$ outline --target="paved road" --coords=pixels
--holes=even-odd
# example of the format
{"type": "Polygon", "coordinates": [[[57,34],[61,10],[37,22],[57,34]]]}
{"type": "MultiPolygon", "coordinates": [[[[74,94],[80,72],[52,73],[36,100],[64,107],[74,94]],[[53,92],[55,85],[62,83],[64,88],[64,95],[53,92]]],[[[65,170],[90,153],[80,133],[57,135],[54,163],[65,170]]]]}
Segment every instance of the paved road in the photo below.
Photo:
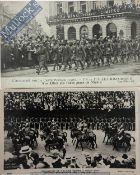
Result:
{"type": "Polygon", "coordinates": [[[3,73],[2,74],[3,77],[13,77],[17,76],[32,77],[43,77],[41,76],[50,77],[61,77],[65,76],[66,77],[81,76],[93,76],[116,75],[140,75],[140,63],[130,63],[128,64],[120,65],[122,64],[113,65],[109,66],[111,67],[104,66],[106,67],[101,67],[97,68],[93,67],[87,68],[86,69],[82,71],[82,70],[75,71],[74,68],[74,64],[72,70],[67,70],[64,72],[61,70],[52,71],[53,67],[54,66],[50,66],[49,68],[49,72],[47,74],[45,71],[43,72],[39,75],[36,74],[36,70],[34,69],[22,70],[9,72],[3,73]]]}
{"type": "MultiPolygon", "coordinates": [[[[117,157],[118,156],[120,157],[126,152],[122,149],[121,149],[118,151],[114,150],[113,152],[112,147],[112,145],[107,145],[104,143],[102,143],[104,135],[104,133],[102,131],[96,130],[94,131],[97,137],[97,142],[98,146],[95,150],[91,150],[85,146],[84,151],[90,153],[88,154],[94,156],[95,153],[102,153],[100,154],[110,156],[112,155],[117,157]]],[[[82,162],[82,152],[81,148],[79,148],[75,150],[75,146],[73,146],[72,141],[70,137],[70,131],[67,131],[68,135],[68,144],[66,145],[67,155],[68,157],[68,155],[72,156],[76,156],[78,159],[79,157],[82,162]]],[[[45,154],[47,155],[50,153],[45,151],[47,150],[44,149],[45,142],[40,140],[40,138],[38,138],[38,146],[34,151],[38,153],[39,153],[39,155],[45,154]]],[[[9,152],[13,151],[13,146],[11,140],[6,139],[6,136],[5,139],[5,151],[9,151],[9,152]]],[[[127,152],[128,155],[131,156],[135,157],[135,142],[130,141],[132,146],[131,151],[127,152]]],[[[135,137],[135,133],[134,131],[130,131],[131,135],[135,137]]]]}

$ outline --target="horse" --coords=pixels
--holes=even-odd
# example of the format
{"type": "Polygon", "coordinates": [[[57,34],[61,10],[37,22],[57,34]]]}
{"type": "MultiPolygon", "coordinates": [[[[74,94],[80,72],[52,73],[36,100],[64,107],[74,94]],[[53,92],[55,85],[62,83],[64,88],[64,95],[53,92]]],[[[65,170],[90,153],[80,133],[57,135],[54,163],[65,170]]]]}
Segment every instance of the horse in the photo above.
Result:
{"type": "Polygon", "coordinates": [[[45,149],[50,151],[51,149],[51,148],[55,147],[59,149],[57,150],[61,150],[62,149],[65,142],[67,142],[67,133],[65,132],[60,132],[59,130],[55,130],[51,131],[51,129],[49,134],[47,133],[41,132],[40,135],[41,141],[45,140],[45,149]]]}
{"type": "Polygon", "coordinates": [[[78,136],[81,135],[82,135],[82,131],[77,129],[76,127],[75,127],[71,129],[71,134],[69,135],[71,135],[73,146],[77,140],[78,136]]]}
{"type": "Polygon", "coordinates": [[[95,145],[97,149],[96,136],[94,133],[87,133],[85,134],[79,135],[77,136],[77,140],[75,149],[78,148],[79,144],[81,145],[82,150],[83,152],[83,143],[86,142],[88,146],[89,145],[92,149],[95,149],[95,145]]]}
{"type": "Polygon", "coordinates": [[[131,140],[132,138],[134,143],[135,142],[135,138],[131,136],[132,135],[128,133],[124,133],[120,138],[118,134],[117,135],[113,137],[113,143],[112,141],[113,149],[114,151],[116,148],[117,152],[119,148],[124,148],[126,153],[126,151],[129,151],[131,150],[131,140]]]}
{"type": "Polygon", "coordinates": [[[60,151],[62,148],[63,150],[64,140],[61,136],[57,136],[59,137],[49,137],[49,138],[45,140],[45,146],[44,146],[47,152],[48,149],[50,152],[51,148],[55,148],[54,147],[58,149],[60,151]]]}
{"type": "Polygon", "coordinates": [[[71,129],[71,135],[73,146],[76,142],[76,146],[75,149],[78,148],[79,144],[81,145],[82,151],[83,149],[83,142],[87,142],[85,143],[90,144],[90,147],[91,145],[93,150],[94,148],[95,144],[97,149],[96,136],[92,131],[87,131],[84,133],[80,130],[75,127],[71,129]]]}
{"type": "Polygon", "coordinates": [[[103,144],[105,141],[106,140],[106,146],[109,142],[109,140],[111,144],[113,138],[117,133],[117,126],[113,127],[115,128],[110,127],[107,125],[103,127],[103,131],[105,132],[105,137],[104,135],[103,144]],[[105,139],[107,138],[107,140],[105,139]]]}

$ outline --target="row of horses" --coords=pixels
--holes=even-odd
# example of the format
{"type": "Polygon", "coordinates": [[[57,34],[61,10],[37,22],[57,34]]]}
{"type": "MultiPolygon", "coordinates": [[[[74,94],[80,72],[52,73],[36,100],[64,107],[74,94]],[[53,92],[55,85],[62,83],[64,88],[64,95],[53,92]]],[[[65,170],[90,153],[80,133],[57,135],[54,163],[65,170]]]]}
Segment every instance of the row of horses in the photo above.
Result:
{"type": "Polygon", "coordinates": [[[106,144],[112,144],[113,146],[113,150],[117,150],[117,151],[121,148],[122,148],[126,151],[130,151],[131,149],[131,140],[132,138],[134,143],[135,142],[135,138],[132,136],[131,135],[131,134],[124,131],[124,129],[120,134],[118,131],[117,126],[113,127],[105,126],[103,129],[103,131],[105,134],[103,141],[103,143],[106,142],[106,144]]]}
{"type": "Polygon", "coordinates": [[[20,149],[21,149],[22,146],[26,146],[27,145],[31,147],[33,149],[37,147],[38,145],[37,138],[39,137],[39,133],[38,130],[32,129],[27,129],[29,130],[23,129],[18,130],[17,128],[13,128],[12,130],[8,131],[7,135],[7,139],[8,138],[12,139],[13,146],[16,154],[18,154],[20,149]]]}
{"type": "MultiPolygon", "coordinates": [[[[12,139],[12,142],[14,146],[15,151],[18,152],[22,146],[29,145],[32,149],[38,146],[37,139],[40,135],[41,141],[45,141],[45,145],[44,146],[47,151],[49,151],[52,149],[57,148],[59,151],[63,149],[65,144],[67,141],[67,132],[63,132],[62,130],[56,129],[58,128],[52,129],[51,127],[47,127],[39,133],[38,130],[36,130],[31,128],[27,130],[26,129],[22,129],[18,130],[17,128],[14,128],[8,132],[7,137],[12,139]]],[[[131,134],[124,132],[120,135],[119,136],[117,127],[112,128],[107,126],[106,125],[103,129],[104,134],[105,133],[103,141],[103,143],[109,144],[113,145],[113,150],[118,150],[121,148],[125,149],[125,151],[130,151],[131,147],[131,140],[132,138],[135,142],[135,138],[131,136],[131,134]]],[[[73,145],[75,145],[75,149],[81,147],[82,151],[86,145],[89,149],[93,149],[97,148],[97,138],[95,133],[91,130],[89,131],[87,130],[83,132],[83,131],[76,128],[72,128],[70,132],[70,134],[72,141],[73,145]]]]}

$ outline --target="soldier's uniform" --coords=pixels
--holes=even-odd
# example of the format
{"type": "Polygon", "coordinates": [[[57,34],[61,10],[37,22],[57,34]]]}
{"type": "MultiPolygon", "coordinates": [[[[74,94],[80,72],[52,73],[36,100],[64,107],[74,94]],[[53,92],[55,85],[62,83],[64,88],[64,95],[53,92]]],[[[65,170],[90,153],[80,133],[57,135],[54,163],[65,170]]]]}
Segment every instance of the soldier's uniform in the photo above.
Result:
{"type": "Polygon", "coordinates": [[[114,58],[113,63],[115,63],[113,64],[118,63],[118,44],[116,40],[114,40],[114,42],[112,44],[112,55],[114,58]]]}
{"type": "Polygon", "coordinates": [[[87,67],[89,67],[91,63],[91,59],[92,55],[91,50],[91,43],[90,40],[87,44],[86,46],[85,44],[85,49],[86,57],[85,62],[87,63],[87,67]]]}
{"type": "Polygon", "coordinates": [[[124,63],[125,63],[125,59],[127,54],[127,49],[126,44],[124,40],[122,40],[121,45],[121,62],[124,63]]]}
{"type": "Polygon", "coordinates": [[[108,40],[105,44],[105,50],[106,62],[107,66],[110,66],[111,59],[111,55],[112,51],[111,42],[109,41],[108,40]]]}
{"type": "Polygon", "coordinates": [[[72,50],[68,44],[66,42],[65,45],[64,44],[62,52],[63,58],[64,69],[61,71],[65,71],[68,65],[70,70],[72,68],[71,64],[72,50]]]}
{"type": "Polygon", "coordinates": [[[44,68],[45,68],[48,73],[49,71],[47,65],[47,58],[48,52],[47,54],[46,46],[45,48],[42,44],[41,46],[38,52],[37,51],[38,57],[39,67],[38,67],[36,72],[37,72],[38,75],[43,67],[44,68]]]}
{"type": "Polygon", "coordinates": [[[81,69],[82,71],[84,69],[84,65],[83,62],[86,56],[86,55],[85,51],[82,45],[81,46],[79,42],[78,41],[76,48],[76,55],[75,66],[75,70],[77,70],[79,66],[79,62],[80,63],[81,69]]]}
{"type": "Polygon", "coordinates": [[[54,64],[53,71],[55,71],[55,68],[58,67],[59,67],[59,71],[61,67],[59,63],[60,63],[60,57],[61,57],[59,49],[60,49],[57,43],[56,42],[52,49],[53,60],[54,64]]]}
{"type": "Polygon", "coordinates": [[[133,61],[136,62],[137,50],[137,44],[135,40],[133,41],[132,42],[132,46],[131,44],[133,58],[133,61]]]}
{"type": "Polygon", "coordinates": [[[105,47],[103,41],[100,41],[99,50],[100,50],[100,54],[99,54],[102,65],[104,65],[104,61],[105,51],[105,47]]]}

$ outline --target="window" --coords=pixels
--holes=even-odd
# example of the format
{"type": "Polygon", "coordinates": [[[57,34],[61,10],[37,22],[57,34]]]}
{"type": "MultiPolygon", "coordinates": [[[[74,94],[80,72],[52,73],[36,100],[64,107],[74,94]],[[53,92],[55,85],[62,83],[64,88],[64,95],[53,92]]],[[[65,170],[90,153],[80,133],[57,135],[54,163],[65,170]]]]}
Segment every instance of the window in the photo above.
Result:
{"type": "Polygon", "coordinates": [[[86,1],[80,1],[80,9],[82,12],[86,12],[86,1]]]}
{"type": "Polygon", "coordinates": [[[135,0],[131,0],[131,3],[135,4],[135,0]]]}
{"type": "Polygon", "coordinates": [[[112,1],[108,1],[108,6],[111,7],[114,5],[114,0],[110,0],[112,1]]]}
{"type": "Polygon", "coordinates": [[[62,3],[58,2],[57,5],[57,14],[61,14],[62,12],[62,3]]]}
{"type": "Polygon", "coordinates": [[[96,2],[94,0],[93,5],[93,10],[96,9],[96,2]]]}
{"type": "Polygon", "coordinates": [[[72,2],[68,2],[68,11],[69,13],[73,13],[74,11],[74,3],[72,2]]]}

